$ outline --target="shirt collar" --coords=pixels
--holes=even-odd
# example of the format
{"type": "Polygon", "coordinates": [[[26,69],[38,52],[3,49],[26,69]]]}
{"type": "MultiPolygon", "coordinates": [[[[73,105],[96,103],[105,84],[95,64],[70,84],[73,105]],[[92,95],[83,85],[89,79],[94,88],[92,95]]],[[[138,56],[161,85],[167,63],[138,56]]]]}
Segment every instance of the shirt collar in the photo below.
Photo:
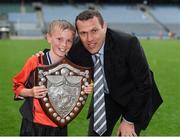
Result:
{"type": "Polygon", "coordinates": [[[104,53],[104,47],[105,43],[104,42],[98,53],[97,54],[103,55],[104,53]]]}

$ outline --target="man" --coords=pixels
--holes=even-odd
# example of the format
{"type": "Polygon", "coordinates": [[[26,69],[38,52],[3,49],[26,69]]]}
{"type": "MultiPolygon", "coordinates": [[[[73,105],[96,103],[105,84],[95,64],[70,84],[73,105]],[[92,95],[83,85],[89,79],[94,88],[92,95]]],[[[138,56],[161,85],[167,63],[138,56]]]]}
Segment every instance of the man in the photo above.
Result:
{"type": "MultiPolygon", "coordinates": [[[[137,38],[128,34],[121,32],[117,32],[112,30],[108,28],[101,15],[98,11],[94,10],[87,10],[80,13],[76,18],[75,23],[77,31],[79,36],[76,41],[74,46],[70,51],[68,55],[69,57],[74,63],[88,67],[90,66],[94,66],[94,91],[89,111],[88,117],[90,117],[89,129],[88,136],[110,136],[115,125],[118,120],[122,116],[121,122],[117,131],[117,135],[128,136],[135,136],[139,135],[141,129],[146,128],[149,121],[152,115],[148,117],[148,119],[144,121],[143,117],[144,112],[149,113],[149,108],[154,106],[147,101],[151,100],[153,85],[150,71],[145,57],[143,51],[137,38]],[[103,89],[103,93],[99,92],[103,89]],[[98,117],[98,115],[101,111],[101,113],[98,117]],[[102,82],[99,84],[100,81],[104,81],[102,82]],[[96,103],[97,99],[99,102],[96,103]],[[99,66],[96,64],[100,64],[99,66]]],[[[161,100],[155,105],[159,106],[161,104],[162,100],[161,100]]],[[[150,110],[150,113],[153,114],[155,110],[150,110]]]]}

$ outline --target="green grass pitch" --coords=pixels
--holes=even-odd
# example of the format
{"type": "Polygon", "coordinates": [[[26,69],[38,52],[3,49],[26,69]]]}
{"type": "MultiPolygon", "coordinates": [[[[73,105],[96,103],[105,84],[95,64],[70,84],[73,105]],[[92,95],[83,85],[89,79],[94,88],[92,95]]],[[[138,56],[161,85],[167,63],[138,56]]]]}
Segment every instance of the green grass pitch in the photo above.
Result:
{"type": "MultiPolygon", "coordinates": [[[[164,101],[163,105],[160,108],[155,114],[153,118],[146,131],[143,131],[141,135],[152,136],[175,136],[180,135],[180,86],[180,41],[176,40],[140,40],[146,54],[147,58],[151,68],[154,72],[155,78],[160,91],[164,101]]],[[[0,135],[6,136],[10,136],[19,135],[19,130],[21,123],[21,116],[19,112],[19,108],[23,101],[14,101],[13,98],[14,95],[12,91],[12,77],[20,71],[28,57],[45,48],[49,48],[49,46],[45,40],[0,40],[0,135]]],[[[78,117],[70,123],[68,127],[68,131],[70,136],[86,136],[87,134],[88,120],[86,120],[86,116],[89,105],[90,95],[88,99],[85,106],[78,117]]],[[[112,135],[116,135],[117,124],[112,135]]]]}

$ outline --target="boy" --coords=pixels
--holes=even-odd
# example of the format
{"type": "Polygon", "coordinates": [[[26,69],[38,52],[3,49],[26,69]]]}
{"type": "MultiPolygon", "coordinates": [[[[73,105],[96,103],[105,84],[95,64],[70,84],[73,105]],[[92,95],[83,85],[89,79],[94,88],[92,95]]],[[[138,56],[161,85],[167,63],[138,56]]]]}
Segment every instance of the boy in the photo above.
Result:
{"type": "MultiPolygon", "coordinates": [[[[23,118],[20,133],[21,136],[67,136],[67,125],[63,128],[59,127],[54,122],[50,120],[41,107],[39,103],[38,99],[46,96],[47,92],[47,88],[44,86],[33,86],[33,72],[37,66],[41,65],[38,60],[38,56],[31,56],[27,61],[21,72],[16,75],[13,79],[13,89],[15,93],[15,97],[18,98],[18,96],[24,97],[25,101],[23,105],[20,109],[23,118]]],[[[48,42],[51,47],[49,52],[46,52],[45,56],[42,57],[43,63],[44,65],[48,65],[56,63],[58,61],[63,59],[68,52],[72,46],[74,38],[76,31],[74,26],[68,22],[64,20],[55,20],[50,23],[46,37],[48,42]]],[[[93,89],[89,86],[86,90],[85,92],[89,92],[93,89]]]]}

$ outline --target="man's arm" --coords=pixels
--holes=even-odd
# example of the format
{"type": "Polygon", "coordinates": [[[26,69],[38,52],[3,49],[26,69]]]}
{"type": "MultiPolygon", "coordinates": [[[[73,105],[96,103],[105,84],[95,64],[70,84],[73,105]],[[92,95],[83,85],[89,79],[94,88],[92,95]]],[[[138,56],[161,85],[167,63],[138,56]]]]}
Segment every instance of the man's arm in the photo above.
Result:
{"type": "Polygon", "coordinates": [[[150,78],[149,66],[148,64],[144,53],[137,38],[135,37],[133,37],[130,43],[130,48],[128,56],[128,61],[127,61],[130,72],[136,88],[132,94],[132,98],[127,107],[126,113],[125,113],[124,117],[127,121],[136,122],[137,122],[140,117],[139,117],[141,114],[143,109],[146,102],[150,96],[151,89],[152,85],[150,78]]]}

